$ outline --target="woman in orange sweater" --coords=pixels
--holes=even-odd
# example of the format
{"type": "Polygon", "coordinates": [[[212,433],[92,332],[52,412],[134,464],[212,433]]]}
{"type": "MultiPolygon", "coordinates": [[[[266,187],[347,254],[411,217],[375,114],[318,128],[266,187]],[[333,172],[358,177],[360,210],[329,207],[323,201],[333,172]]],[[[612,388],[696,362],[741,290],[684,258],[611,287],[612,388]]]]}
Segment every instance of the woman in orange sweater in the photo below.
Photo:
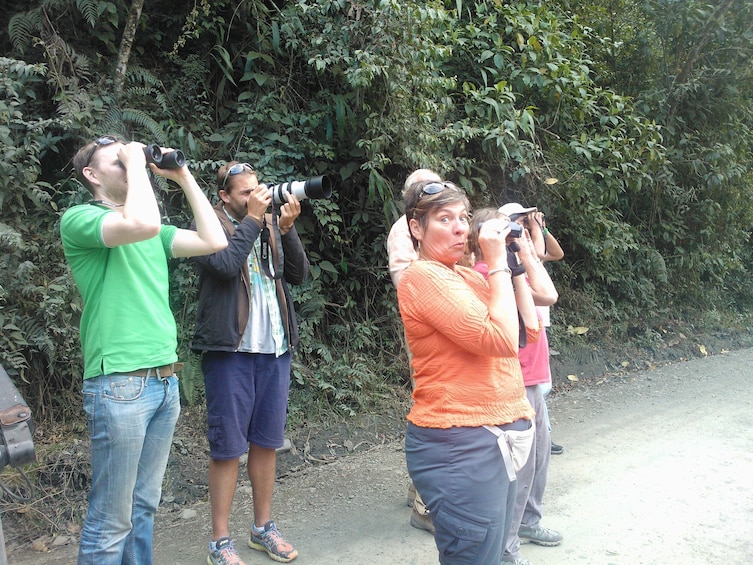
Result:
{"type": "MultiPolygon", "coordinates": [[[[398,300],[414,368],[415,387],[406,432],[406,458],[409,474],[432,514],[440,564],[499,564],[509,528],[509,516],[515,496],[515,473],[505,435],[516,433],[532,437],[533,410],[527,400],[518,359],[519,323],[514,286],[525,285],[524,276],[513,277],[507,259],[506,238],[510,231],[507,223],[497,218],[486,221],[479,234],[479,243],[489,267],[488,280],[470,268],[458,265],[464,256],[469,224],[469,201],[459,188],[448,182],[426,182],[413,184],[405,195],[406,217],[419,258],[405,270],[398,285],[398,300]]],[[[524,319],[528,339],[535,341],[539,335],[537,320],[524,319]]]]}

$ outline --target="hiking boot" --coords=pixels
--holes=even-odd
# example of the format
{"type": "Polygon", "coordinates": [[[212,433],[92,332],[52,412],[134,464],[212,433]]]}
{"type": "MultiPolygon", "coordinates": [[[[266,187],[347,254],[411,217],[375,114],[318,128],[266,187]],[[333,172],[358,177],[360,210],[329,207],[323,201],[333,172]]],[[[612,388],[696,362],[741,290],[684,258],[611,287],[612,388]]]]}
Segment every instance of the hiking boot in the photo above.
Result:
{"type": "Polygon", "coordinates": [[[224,537],[217,540],[215,551],[211,551],[207,558],[207,565],[246,565],[240,558],[234,547],[233,542],[230,537],[224,537]]]}
{"type": "Polygon", "coordinates": [[[410,525],[415,528],[424,530],[434,535],[435,530],[431,516],[429,512],[421,513],[414,508],[411,515],[410,521],[410,525]]]}
{"type": "Polygon", "coordinates": [[[416,490],[415,486],[412,482],[408,488],[408,492],[407,496],[406,501],[408,507],[412,507],[414,503],[416,496],[416,490]]]}
{"type": "Polygon", "coordinates": [[[270,520],[264,526],[264,532],[257,534],[252,530],[248,542],[248,546],[255,550],[264,551],[275,561],[285,563],[290,562],[298,556],[298,552],[283,538],[276,526],[274,521],[270,520]]]}
{"type": "Polygon", "coordinates": [[[564,447],[560,445],[556,444],[552,442],[551,444],[551,448],[550,450],[552,455],[559,455],[563,453],[564,451],[564,447]]]}
{"type": "Polygon", "coordinates": [[[563,536],[558,532],[541,526],[534,528],[528,528],[522,525],[517,532],[520,539],[521,544],[528,542],[543,546],[557,546],[562,542],[563,536]]]}

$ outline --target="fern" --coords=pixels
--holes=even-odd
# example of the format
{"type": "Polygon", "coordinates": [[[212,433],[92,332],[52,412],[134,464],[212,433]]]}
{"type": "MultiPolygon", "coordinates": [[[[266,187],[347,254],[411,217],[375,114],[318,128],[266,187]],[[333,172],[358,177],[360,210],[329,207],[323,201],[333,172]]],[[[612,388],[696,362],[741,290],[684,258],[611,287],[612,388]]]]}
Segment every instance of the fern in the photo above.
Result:
{"type": "Polygon", "coordinates": [[[162,88],[162,82],[155,74],[145,68],[133,65],[135,66],[129,67],[126,79],[128,83],[141,84],[152,87],[162,88]]]}
{"type": "Polygon", "coordinates": [[[76,7],[89,25],[94,28],[99,16],[99,0],[76,0],[76,7]]]}
{"type": "Polygon", "coordinates": [[[10,368],[18,370],[21,369],[27,369],[29,365],[27,360],[22,351],[17,350],[15,351],[0,350],[0,363],[4,366],[7,372],[10,368]]]}
{"type": "Polygon", "coordinates": [[[160,124],[144,111],[137,109],[127,108],[122,110],[122,115],[124,124],[131,124],[142,130],[144,130],[149,133],[149,138],[157,140],[163,140],[167,137],[166,133],[162,128],[160,124]]]}
{"type": "Polygon", "coordinates": [[[201,355],[190,351],[180,374],[180,389],[182,398],[187,406],[192,406],[203,399],[205,390],[203,374],[201,368],[201,355]]]}
{"type": "Polygon", "coordinates": [[[41,14],[38,9],[29,12],[16,14],[12,16],[8,25],[8,31],[14,48],[20,53],[24,53],[25,48],[30,44],[41,29],[41,14]]]}
{"type": "Polygon", "coordinates": [[[101,121],[99,133],[113,133],[125,139],[129,137],[124,124],[123,115],[122,110],[116,105],[112,104],[108,108],[101,121]]]}
{"type": "MultiPolygon", "coordinates": [[[[41,36],[45,30],[50,25],[49,15],[59,13],[67,9],[69,3],[65,0],[44,0],[40,5],[26,12],[20,12],[12,16],[8,25],[8,30],[13,47],[21,53],[36,39],[41,36]]],[[[86,20],[93,28],[98,18],[99,0],[77,0],[77,7],[86,20]]]]}
{"type": "Polygon", "coordinates": [[[48,368],[51,372],[56,358],[56,349],[54,341],[48,332],[48,329],[43,320],[32,318],[26,318],[19,321],[20,329],[24,334],[27,345],[31,350],[31,353],[40,353],[44,358],[48,368]]]}
{"type": "Polygon", "coordinates": [[[163,93],[158,91],[151,87],[134,86],[125,90],[123,94],[123,99],[131,102],[131,105],[138,100],[145,100],[149,103],[143,105],[148,106],[155,104],[167,115],[170,116],[169,108],[169,104],[167,99],[163,93]]]}

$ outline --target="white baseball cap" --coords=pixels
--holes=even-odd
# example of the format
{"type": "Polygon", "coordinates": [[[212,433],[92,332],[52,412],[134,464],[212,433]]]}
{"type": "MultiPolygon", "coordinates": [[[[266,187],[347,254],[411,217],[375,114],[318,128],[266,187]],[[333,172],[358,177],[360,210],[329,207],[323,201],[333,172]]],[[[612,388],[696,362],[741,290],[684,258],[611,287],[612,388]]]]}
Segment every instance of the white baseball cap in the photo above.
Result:
{"type": "Polygon", "coordinates": [[[537,210],[537,208],[535,207],[524,208],[521,204],[513,202],[514,203],[508,203],[499,208],[498,212],[507,216],[512,219],[515,217],[529,214],[529,213],[537,210]]]}

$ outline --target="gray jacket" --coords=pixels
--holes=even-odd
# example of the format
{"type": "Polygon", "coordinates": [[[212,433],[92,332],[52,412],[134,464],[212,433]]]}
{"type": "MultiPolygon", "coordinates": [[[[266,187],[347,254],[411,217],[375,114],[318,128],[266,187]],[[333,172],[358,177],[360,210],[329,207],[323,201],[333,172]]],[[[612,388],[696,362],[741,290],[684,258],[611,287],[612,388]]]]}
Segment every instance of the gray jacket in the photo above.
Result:
{"type": "MultiPolygon", "coordinates": [[[[250,316],[251,289],[248,256],[252,251],[254,243],[261,233],[262,226],[251,218],[245,217],[236,228],[228,218],[220,202],[213,207],[228,237],[228,246],[220,252],[192,258],[199,272],[199,299],[195,332],[189,348],[196,351],[237,351],[250,316]]],[[[287,339],[292,353],[298,342],[297,318],[287,284],[302,284],[306,279],[309,269],[309,262],[297,233],[294,226],[290,231],[281,237],[284,260],[284,277],[276,280],[277,298],[287,339]]],[[[277,243],[273,230],[270,230],[270,253],[277,258],[277,243]]]]}

